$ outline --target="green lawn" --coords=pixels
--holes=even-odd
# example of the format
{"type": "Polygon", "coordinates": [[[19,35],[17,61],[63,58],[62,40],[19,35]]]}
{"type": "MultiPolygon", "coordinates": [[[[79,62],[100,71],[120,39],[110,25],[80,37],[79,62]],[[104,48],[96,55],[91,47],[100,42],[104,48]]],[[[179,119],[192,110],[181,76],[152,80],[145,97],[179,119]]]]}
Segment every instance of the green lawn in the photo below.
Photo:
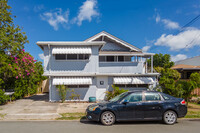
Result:
{"type": "Polygon", "coordinates": [[[75,120],[86,119],[85,114],[86,113],[61,113],[61,115],[60,113],[61,117],[56,119],[57,120],[75,120]]]}
{"type": "Polygon", "coordinates": [[[187,118],[200,118],[200,105],[198,104],[193,103],[189,103],[188,106],[188,112],[186,116],[184,117],[187,118]]]}

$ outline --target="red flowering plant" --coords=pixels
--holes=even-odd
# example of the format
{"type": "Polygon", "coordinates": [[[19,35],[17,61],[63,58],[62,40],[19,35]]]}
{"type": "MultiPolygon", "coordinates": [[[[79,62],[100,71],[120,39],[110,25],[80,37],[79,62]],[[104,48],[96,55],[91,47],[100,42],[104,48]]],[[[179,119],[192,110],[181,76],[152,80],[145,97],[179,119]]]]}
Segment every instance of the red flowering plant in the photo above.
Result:
{"type": "Polygon", "coordinates": [[[11,55],[12,60],[12,64],[10,64],[10,67],[14,67],[11,69],[14,69],[15,77],[17,82],[22,81],[23,81],[24,86],[26,86],[26,95],[30,95],[30,92],[33,87],[31,86],[34,84],[33,81],[34,79],[32,78],[36,76],[34,75],[37,75],[37,69],[35,65],[36,61],[33,56],[31,56],[27,51],[26,53],[24,49],[22,49],[17,55],[13,56],[11,55]],[[18,80],[20,81],[17,81],[18,80]]]}
{"type": "Polygon", "coordinates": [[[35,68],[35,64],[33,64],[37,61],[33,59],[35,58],[33,57],[28,53],[23,50],[25,49],[22,49],[20,53],[16,56],[12,58],[13,60],[12,59],[15,68],[13,69],[15,69],[17,73],[16,74],[16,79],[23,78],[27,78],[36,71],[34,70],[35,68]]]}

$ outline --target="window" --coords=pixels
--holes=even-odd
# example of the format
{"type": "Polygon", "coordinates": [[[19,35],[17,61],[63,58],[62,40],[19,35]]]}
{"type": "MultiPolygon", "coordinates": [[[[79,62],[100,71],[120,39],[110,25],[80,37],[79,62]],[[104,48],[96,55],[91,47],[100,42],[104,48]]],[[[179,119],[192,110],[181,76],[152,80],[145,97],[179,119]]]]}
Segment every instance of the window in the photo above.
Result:
{"type": "Polygon", "coordinates": [[[135,87],[133,88],[138,87],[134,84],[127,84],[126,87],[128,88],[132,88],[135,87]]]}
{"type": "Polygon", "coordinates": [[[89,58],[89,54],[79,54],[78,57],[79,60],[88,60],[89,58]]]}
{"type": "Polygon", "coordinates": [[[67,54],[67,60],[77,60],[77,54],[67,54]]]}
{"type": "Polygon", "coordinates": [[[146,101],[156,101],[161,100],[161,98],[159,94],[157,93],[147,92],[146,94],[145,92],[145,97],[146,101]]]}
{"type": "Polygon", "coordinates": [[[124,100],[127,100],[129,102],[138,102],[142,101],[142,93],[133,93],[124,98],[124,100]]]}
{"type": "Polygon", "coordinates": [[[107,56],[106,61],[109,62],[114,62],[114,56],[107,56]]]}
{"type": "Polygon", "coordinates": [[[106,60],[106,56],[99,56],[99,61],[101,62],[105,62],[106,60]]]}
{"type": "Polygon", "coordinates": [[[88,54],[55,54],[55,59],[58,60],[89,60],[90,55],[88,54]]]}
{"type": "Polygon", "coordinates": [[[124,56],[118,56],[118,62],[123,62],[124,60],[124,56]]]}
{"type": "Polygon", "coordinates": [[[130,62],[131,60],[131,56],[125,56],[124,59],[125,62],[130,62]]]}
{"type": "Polygon", "coordinates": [[[132,57],[130,56],[99,56],[99,61],[102,62],[131,62],[132,57]]]}
{"type": "Polygon", "coordinates": [[[78,85],[67,85],[67,88],[78,88],[78,85]]]}
{"type": "Polygon", "coordinates": [[[89,88],[89,85],[67,85],[67,88],[89,88]]]}
{"type": "Polygon", "coordinates": [[[80,85],[77,87],[82,88],[89,88],[89,85],[80,85]]]}
{"type": "Polygon", "coordinates": [[[138,84],[138,87],[145,88],[149,88],[148,85],[149,84],[138,84]]]}
{"type": "Polygon", "coordinates": [[[56,60],[66,60],[66,54],[56,54],[55,57],[56,60]]]}
{"type": "Polygon", "coordinates": [[[119,84],[115,86],[118,87],[122,88],[123,86],[123,88],[127,87],[123,84],[119,84]]]}
{"type": "Polygon", "coordinates": [[[163,93],[162,92],[162,96],[164,100],[169,100],[175,98],[167,94],[163,93]]]}

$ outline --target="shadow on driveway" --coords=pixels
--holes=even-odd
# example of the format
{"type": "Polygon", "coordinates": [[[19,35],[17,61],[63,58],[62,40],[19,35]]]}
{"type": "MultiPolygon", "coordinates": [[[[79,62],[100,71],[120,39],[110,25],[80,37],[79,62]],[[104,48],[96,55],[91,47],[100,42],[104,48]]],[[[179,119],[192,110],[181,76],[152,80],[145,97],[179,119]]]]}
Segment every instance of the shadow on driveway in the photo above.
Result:
{"type": "Polygon", "coordinates": [[[47,93],[42,93],[44,94],[39,94],[28,97],[22,98],[24,99],[36,101],[42,101],[49,102],[49,94],[47,93]]]}

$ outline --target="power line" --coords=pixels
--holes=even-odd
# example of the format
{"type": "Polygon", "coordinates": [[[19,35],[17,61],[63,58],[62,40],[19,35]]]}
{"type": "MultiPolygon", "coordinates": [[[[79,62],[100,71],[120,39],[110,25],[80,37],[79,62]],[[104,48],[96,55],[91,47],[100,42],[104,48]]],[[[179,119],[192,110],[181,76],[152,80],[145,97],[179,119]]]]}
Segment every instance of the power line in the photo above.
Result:
{"type": "MultiPolygon", "coordinates": [[[[200,18],[200,14],[198,15],[186,24],[182,27],[181,28],[179,31],[180,32],[174,33],[176,35],[183,31],[184,29],[188,27],[194,23],[200,18]]],[[[194,37],[193,39],[190,43],[185,46],[185,48],[192,44],[195,39],[194,37]]],[[[172,37],[168,39],[167,42],[164,43],[166,43],[174,37],[172,37]]],[[[155,46],[154,49],[158,48],[158,46],[155,46]]],[[[198,39],[200,36],[200,35],[197,37],[198,39]]],[[[153,49],[152,47],[151,50],[153,49]]]]}

